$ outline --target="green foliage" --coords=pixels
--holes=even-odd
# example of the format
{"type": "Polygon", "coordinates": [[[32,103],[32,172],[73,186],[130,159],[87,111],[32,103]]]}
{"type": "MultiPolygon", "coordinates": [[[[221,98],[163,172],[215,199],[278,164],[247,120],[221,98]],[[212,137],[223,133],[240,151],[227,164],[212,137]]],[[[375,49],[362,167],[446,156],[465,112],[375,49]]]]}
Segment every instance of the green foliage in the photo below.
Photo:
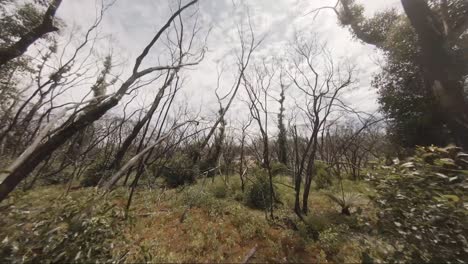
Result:
{"type": "Polygon", "coordinates": [[[245,198],[245,194],[240,190],[236,191],[235,191],[233,196],[234,200],[236,200],[238,202],[243,202],[245,198]]]}
{"type": "Polygon", "coordinates": [[[349,229],[347,225],[339,225],[335,226],[329,227],[321,231],[319,237],[319,241],[320,243],[328,254],[333,255],[337,254],[341,245],[346,241],[342,238],[344,238],[350,233],[349,229]]]}
{"type": "Polygon", "coordinates": [[[264,216],[259,216],[254,214],[244,207],[239,205],[230,205],[229,208],[230,221],[238,230],[243,239],[251,239],[255,237],[265,238],[266,233],[265,231],[268,227],[268,226],[263,217],[264,216]]]}
{"type": "Polygon", "coordinates": [[[323,189],[331,186],[333,182],[332,178],[327,169],[327,165],[322,162],[318,161],[316,161],[314,167],[313,178],[317,189],[323,189]]]}
{"type": "Polygon", "coordinates": [[[257,209],[266,209],[269,207],[271,199],[270,198],[270,187],[268,181],[265,177],[259,177],[250,187],[247,192],[246,201],[247,205],[257,209]]]}
{"type": "Polygon", "coordinates": [[[315,240],[319,239],[320,232],[324,231],[326,229],[331,225],[330,220],[325,217],[321,215],[311,213],[304,218],[304,222],[298,225],[299,231],[299,232],[303,238],[315,240]]]}
{"type": "Polygon", "coordinates": [[[359,194],[354,193],[350,193],[346,192],[348,193],[344,193],[336,195],[332,193],[326,193],[327,197],[341,208],[341,213],[347,215],[351,215],[350,211],[351,207],[355,205],[355,200],[359,198],[359,194]]]}
{"type": "Polygon", "coordinates": [[[372,198],[376,196],[376,192],[372,185],[368,183],[370,182],[364,181],[356,181],[344,179],[345,180],[338,181],[329,189],[335,194],[341,194],[341,192],[359,194],[366,197],[372,198]]]}
{"type": "Polygon", "coordinates": [[[442,262],[463,263],[467,258],[468,242],[462,234],[467,234],[468,211],[463,201],[466,191],[466,182],[467,178],[463,173],[468,167],[463,161],[463,156],[457,148],[420,147],[416,151],[416,155],[403,164],[383,168],[379,176],[374,181],[379,194],[377,203],[382,209],[379,220],[379,227],[386,233],[402,244],[393,257],[395,260],[407,262],[442,262]]]}
{"type": "Polygon", "coordinates": [[[278,158],[279,162],[285,165],[288,163],[288,159],[287,138],[287,133],[286,128],[284,124],[284,111],[285,113],[284,103],[286,98],[285,95],[285,89],[286,89],[282,84],[281,89],[280,96],[280,100],[278,101],[280,104],[280,112],[278,115],[278,131],[279,129],[278,136],[277,144],[278,152],[278,158]]]}
{"type": "Polygon", "coordinates": [[[278,162],[273,162],[271,166],[271,171],[273,176],[283,175],[287,175],[289,174],[289,170],[288,168],[285,164],[278,162]]]}
{"type": "Polygon", "coordinates": [[[226,198],[228,197],[230,193],[230,189],[228,187],[226,183],[219,181],[210,186],[210,191],[213,195],[214,197],[219,198],[226,198]]]}
{"type": "MultiPolygon", "coordinates": [[[[402,12],[392,9],[377,13],[371,18],[364,17],[364,7],[353,0],[343,0],[339,14],[340,23],[345,26],[350,26],[352,34],[357,38],[369,44],[374,45],[383,51],[386,57],[386,61],[380,73],[376,75],[372,85],[378,89],[381,110],[390,122],[389,131],[393,142],[404,147],[413,147],[417,145],[446,144],[450,136],[444,127],[444,118],[439,109],[438,104],[431,90],[426,89],[423,70],[420,66],[420,47],[417,36],[407,16],[402,12]]],[[[435,20],[444,21],[449,28],[456,28],[458,24],[465,20],[460,10],[466,10],[466,0],[454,0],[444,8],[441,1],[430,1],[430,7],[433,12],[435,20]],[[446,14],[451,19],[441,18],[442,14],[446,14]]],[[[455,40],[447,40],[447,49],[454,54],[459,51],[460,47],[466,47],[467,43],[466,38],[459,38],[455,40]]],[[[460,71],[466,71],[460,62],[460,71]]],[[[457,81],[463,82],[463,78],[457,81]]]]}
{"type": "MultiPolygon", "coordinates": [[[[422,71],[405,57],[405,60],[389,60],[380,74],[376,76],[373,82],[373,86],[379,89],[379,101],[382,111],[391,121],[389,128],[390,139],[395,143],[407,147],[413,147],[416,145],[445,144],[448,137],[447,132],[443,126],[441,115],[437,110],[437,102],[431,93],[424,88],[423,75],[422,71]]],[[[407,53],[404,50],[398,52],[407,53]]]]}
{"type": "MultiPolygon", "coordinates": [[[[246,194],[246,204],[251,207],[256,209],[260,209],[264,210],[269,208],[272,202],[270,189],[270,185],[268,177],[265,173],[261,173],[254,178],[252,183],[249,187],[246,194]]],[[[274,193],[277,198],[273,197],[274,201],[273,202],[274,203],[279,200],[279,194],[276,190],[276,186],[272,186],[274,187],[274,193]]]]}
{"type": "Polygon", "coordinates": [[[187,184],[188,183],[194,183],[195,179],[196,168],[191,167],[192,161],[187,156],[183,155],[178,155],[172,158],[166,166],[162,168],[162,176],[165,182],[168,186],[172,188],[187,184]]]}
{"type": "Polygon", "coordinates": [[[226,212],[226,208],[227,202],[222,199],[216,198],[212,193],[208,192],[201,186],[197,186],[188,189],[184,191],[182,201],[182,205],[190,207],[194,207],[204,209],[212,216],[218,216],[222,215],[226,212]]]}
{"type": "Polygon", "coordinates": [[[195,184],[167,190],[142,190],[135,195],[129,223],[121,221],[122,211],[112,206],[125,204],[126,198],[119,191],[106,198],[96,197],[95,190],[89,188],[71,192],[71,196],[59,198],[63,190],[57,187],[39,188],[27,193],[13,193],[10,207],[1,209],[6,218],[0,219],[0,242],[0,258],[6,262],[99,262],[114,261],[127,254],[122,261],[133,262],[187,262],[196,260],[200,262],[240,262],[247,252],[258,243],[255,261],[276,262],[286,258],[285,262],[306,262],[311,260],[310,256],[320,256],[320,262],[359,263],[363,260],[414,262],[456,262],[465,259],[463,253],[466,216],[464,188],[468,167],[463,161],[467,156],[454,147],[444,148],[426,147],[417,149],[414,157],[397,165],[385,167],[375,165],[377,171],[370,171],[374,177],[371,182],[378,190],[377,194],[368,182],[345,180],[325,190],[311,193],[310,201],[311,213],[301,222],[292,215],[289,199],[293,199],[294,191],[285,185],[291,185],[289,177],[276,177],[276,195],[287,201],[285,207],[276,205],[275,220],[268,223],[263,212],[249,209],[244,203],[254,208],[267,209],[270,205],[262,200],[269,197],[269,181],[266,171],[258,170],[248,179],[245,194],[240,191],[240,181],[238,177],[216,177],[213,182],[208,178],[201,179],[195,184]],[[342,215],[335,211],[334,203],[341,207],[356,208],[351,217],[342,215]],[[380,215],[370,200],[370,196],[380,207],[380,215]],[[340,194],[342,189],[346,195],[344,200],[340,194]],[[253,201],[262,203],[253,206],[253,201]]]}
{"type": "Polygon", "coordinates": [[[24,263],[103,262],[111,259],[112,239],[116,239],[120,233],[117,227],[122,215],[121,211],[114,208],[113,204],[108,199],[99,199],[91,192],[83,192],[78,194],[57,199],[55,191],[52,196],[49,189],[45,189],[42,193],[37,191],[33,194],[27,194],[17,200],[14,205],[5,212],[6,217],[2,218],[0,230],[4,237],[0,247],[0,257],[3,261],[15,263],[19,262],[24,263]]]}
{"type": "Polygon", "coordinates": [[[86,171],[83,178],[80,183],[81,186],[86,187],[96,187],[103,176],[103,173],[106,173],[107,169],[106,165],[103,162],[97,161],[91,165],[86,171]]]}

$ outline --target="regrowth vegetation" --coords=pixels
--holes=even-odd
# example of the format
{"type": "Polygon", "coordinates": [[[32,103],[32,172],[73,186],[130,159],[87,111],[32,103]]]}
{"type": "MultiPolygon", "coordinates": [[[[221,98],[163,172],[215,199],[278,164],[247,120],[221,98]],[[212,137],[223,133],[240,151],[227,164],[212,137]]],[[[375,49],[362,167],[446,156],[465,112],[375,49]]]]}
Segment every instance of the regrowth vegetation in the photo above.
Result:
{"type": "Polygon", "coordinates": [[[145,43],[135,43],[136,55],[126,62],[102,33],[106,19],[122,1],[96,1],[95,18],[82,29],[68,25],[66,17],[57,16],[67,1],[22,1],[0,0],[0,196],[0,260],[7,263],[108,262],[213,262],[246,263],[251,262],[312,263],[438,262],[463,263],[468,259],[467,226],[468,135],[467,70],[468,4],[464,1],[401,0],[402,6],[367,17],[365,1],[344,0],[311,11],[303,18],[318,22],[327,11],[336,18],[339,26],[349,29],[353,38],[383,51],[381,67],[371,80],[361,80],[360,63],[338,55],[317,31],[294,30],[294,37],[283,42],[279,52],[271,52],[268,33],[263,32],[248,3],[231,2],[236,14],[228,53],[213,61],[210,37],[213,29],[205,20],[202,0],[175,1],[152,7],[167,11],[161,19],[150,21],[152,32],[145,43]],[[370,82],[378,90],[379,113],[366,113],[349,98],[363,82],[370,82]],[[208,62],[217,64],[213,80],[205,80],[208,87],[200,87],[192,78],[208,62]],[[190,89],[214,96],[213,104],[200,104],[189,99],[190,89]]]}

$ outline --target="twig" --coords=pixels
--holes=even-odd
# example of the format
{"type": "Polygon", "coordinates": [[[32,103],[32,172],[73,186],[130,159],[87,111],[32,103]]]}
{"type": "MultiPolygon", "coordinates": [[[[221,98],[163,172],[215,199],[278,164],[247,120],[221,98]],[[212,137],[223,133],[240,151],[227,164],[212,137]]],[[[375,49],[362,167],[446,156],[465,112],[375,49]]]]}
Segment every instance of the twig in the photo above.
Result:
{"type": "Polygon", "coordinates": [[[248,263],[248,262],[253,256],[256,253],[258,245],[255,245],[249,252],[245,257],[242,263],[244,264],[248,263]]]}
{"type": "Polygon", "coordinates": [[[156,215],[164,212],[167,213],[170,211],[168,210],[160,210],[156,212],[152,212],[146,213],[138,214],[135,216],[146,217],[156,215]]]}

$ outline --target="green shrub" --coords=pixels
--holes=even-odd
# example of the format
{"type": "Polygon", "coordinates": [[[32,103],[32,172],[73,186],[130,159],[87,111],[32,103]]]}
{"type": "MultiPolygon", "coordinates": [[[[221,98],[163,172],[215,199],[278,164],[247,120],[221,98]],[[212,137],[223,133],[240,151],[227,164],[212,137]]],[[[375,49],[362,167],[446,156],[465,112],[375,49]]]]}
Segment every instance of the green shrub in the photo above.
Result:
{"type": "Polygon", "coordinates": [[[468,211],[463,201],[466,196],[466,180],[462,173],[468,168],[462,161],[463,157],[460,153],[460,149],[453,147],[442,148],[430,146],[416,148],[416,155],[408,159],[410,161],[403,164],[397,164],[382,168],[371,182],[376,187],[377,193],[375,203],[383,213],[379,215],[378,222],[379,231],[386,234],[386,236],[395,240],[401,245],[391,258],[394,262],[411,263],[462,263],[467,257],[468,242],[463,234],[467,234],[468,211]],[[453,164],[461,167],[453,170],[453,164]]]}
{"type": "Polygon", "coordinates": [[[229,218],[231,222],[237,229],[243,240],[244,239],[252,239],[256,237],[265,238],[266,234],[265,230],[268,230],[268,225],[263,216],[260,216],[251,212],[240,205],[233,205],[229,207],[230,218],[229,218]]]}
{"type": "Polygon", "coordinates": [[[327,170],[327,165],[322,162],[316,160],[314,168],[313,175],[313,176],[316,186],[317,189],[322,189],[330,187],[332,184],[332,178],[328,171],[327,170]]]}
{"type": "Polygon", "coordinates": [[[92,187],[97,186],[99,182],[103,176],[103,173],[105,173],[107,168],[105,164],[101,162],[96,162],[88,168],[85,174],[83,179],[81,181],[80,185],[83,187],[92,187]]]}
{"type": "MultiPolygon", "coordinates": [[[[269,208],[272,201],[271,200],[270,185],[268,177],[264,171],[263,173],[259,175],[253,180],[253,184],[248,188],[246,195],[246,204],[251,207],[256,209],[260,209],[264,210],[269,208]]],[[[274,188],[275,202],[279,201],[279,193],[273,185],[274,188]]]]}
{"type": "Polygon", "coordinates": [[[245,198],[245,194],[240,190],[236,190],[238,191],[235,191],[233,197],[235,201],[239,202],[243,202],[245,198]]]}
{"type": "Polygon", "coordinates": [[[172,159],[166,166],[162,168],[161,174],[165,182],[169,187],[174,188],[188,183],[192,183],[195,181],[195,177],[196,169],[191,165],[192,163],[188,157],[184,156],[177,156],[172,159]]]}
{"type": "Polygon", "coordinates": [[[213,195],[214,197],[219,198],[226,198],[229,196],[230,192],[230,190],[226,183],[222,182],[223,181],[220,181],[216,182],[210,186],[210,191],[213,195]]]}
{"type": "Polygon", "coordinates": [[[185,190],[183,195],[182,202],[182,206],[195,207],[206,210],[211,216],[216,216],[223,215],[226,211],[227,206],[228,202],[215,197],[210,193],[205,191],[202,187],[196,186],[198,187],[192,187],[185,190]]]}
{"type": "Polygon", "coordinates": [[[228,184],[231,194],[235,194],[237,192],[242,192],[242,188],[241,183],[239,176],[233,176],[235,177],[230,177],[229,180],[228,184]]]}
{"type": "Polygon", "coordinates": [[[321,215],[311,214],[310,214],[306,216],[305,215],[304,222],[298,225],[299,231],[300,234],[307,239],[309,239],[318,240],[319,238],[320,233],[325,230],[330,226],[330,221],[325,217],[321,215]]]}
{"type": "Polygon", "coordinates": [[[271,166],[271,171],[273,176],[284,175],[289,175],[289,171],[288,167],[284,164],[279,162],[274,162],[271,166]]]}
{"type": "Polygon", "coordinates": [[[350,232],[348,226],[344,225],[337,225],[335,226],[331,226],[322,230],[320,233],[319,237],[319,241],[321,245],[329,255],[336,255],[339,253],[340,247],[344,242],[347,242],[342,238],[345,238],[349,233],[350,232]]]}

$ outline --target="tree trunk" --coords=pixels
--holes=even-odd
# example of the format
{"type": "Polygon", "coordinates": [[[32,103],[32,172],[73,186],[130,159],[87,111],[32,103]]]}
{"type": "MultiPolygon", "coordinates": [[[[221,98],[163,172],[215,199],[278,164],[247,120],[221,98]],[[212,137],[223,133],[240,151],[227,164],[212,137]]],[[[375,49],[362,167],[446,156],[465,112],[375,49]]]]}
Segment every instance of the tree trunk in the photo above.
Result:
{"type": "Polygon", "coordinates": [[[175,74],[176,73],[172,73],[170,77],[166,80],[165,84],[161,87],[158,93],[155,98],[151,107],[144,117],[134,127],[131,133],[125,140],[122,145],[117,152],[113,161],[109,167],[109,170],[112,171],[120,167],[120,165],[125,155],[132,143],[138,135],[141,130],[146,123],[151,119],[165,93],[166,88],[170,86],[174,78],[175,74]]]}
{"type": "Polygon", "coordinates": [[[307,167],[306,174],[306,178],[304,187],[303,200],[303,204],[302,211],[306,216],[308,213],[308,197],[309,197],[312,180],[314,168],[315,168],[315,160],[317,149],[317,133],[319,132],[314,132],[313,136],[314,140],[314,141],[311,152],[309,161],[307,167]]]}
{"type": "Polygon", "coordinates": [[[425,0],[402,0],[403,7],[407,15],[419,38],[422,53],[420,58],[424,68],[427,89],[434,93],[445,116],[445,120],[447,125],[453,134],[457,144],[465,149],[468,149],[468,105],[465,98],[463,86],[463,68],[457,63],[457,59],[452,52],[446,46],[443,31],[438,30],[440,27],[430,8],[425,0]]]}
{"type": "Polygon", "coordinates": [[[59,30],[53,25],[53,21],[57,10],[61,4],[62,0],[54,0],[49,6],[45,14],[44,14],[42,23],[34,28],[29,32],[24,35],[16,42],[10,46],[5,48],[0,49],[0,67],[4,66],[8,62],[24,54],[30,46],[36,41],[41,38],[48,33],[54,32],[59,30]]]}
{"type": "Polygon", "coordinates": [[[4,181],[0,185],[0,202],[2,202],[15,187],[33,171],[43,160],[66,142],[71,137],[78,132],[82,130],[104,115],[111,108],[118,104],[119,100],[115,96],[98,107],[95,107],[91,109],[84,114],[78,117],[76,121],[71,121],[69,125],[65,127],[36,148],[27,156],[24,159],[14,170],[9,172],[4,181]]]}
{"type": "Polygon", "coordinates": [[[300,192],[301,188],[302,175],[300,166],[299,161],[300,163],[299,156],[299,150],[298,139],[297,128],[298,127],[294,126],[294,138],[295,158],[295,173],[294,177],[295,195],[295,205],[294,210],[296,214],[300,217],[301,217],[300,192]]]}
{"type": "Polygon", "coordinates": [[[243,193],[245,191],[244,174],[244,149],[245,139],[245,135],[243,134],[242,136],[240,150],[240,157],[239,172],[241,183],[241,189],[243,193]]]}

